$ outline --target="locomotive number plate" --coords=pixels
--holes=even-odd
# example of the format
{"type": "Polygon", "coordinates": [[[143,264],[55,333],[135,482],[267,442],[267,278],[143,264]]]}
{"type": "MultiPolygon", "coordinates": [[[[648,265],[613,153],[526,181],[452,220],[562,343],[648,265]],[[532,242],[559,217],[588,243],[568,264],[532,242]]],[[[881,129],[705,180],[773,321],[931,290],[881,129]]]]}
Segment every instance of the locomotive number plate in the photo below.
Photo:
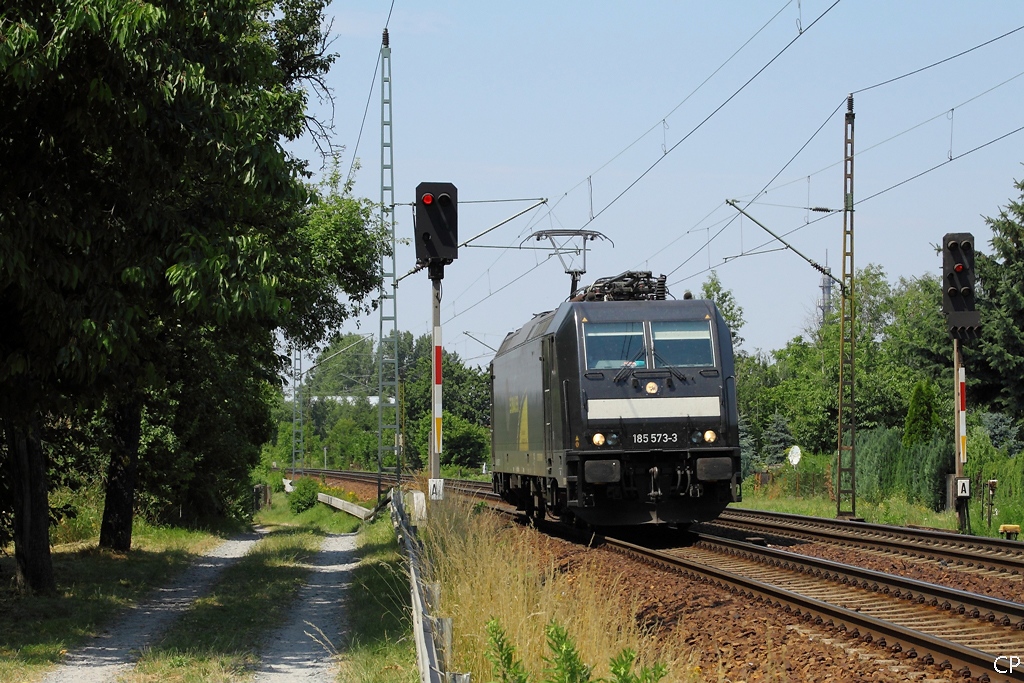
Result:
{"type": "Polygon", "coordinates": [[[633,434],[633,440],[634,444],[673,444],[679,441],[678,433],[637,433],[633,434]]]}

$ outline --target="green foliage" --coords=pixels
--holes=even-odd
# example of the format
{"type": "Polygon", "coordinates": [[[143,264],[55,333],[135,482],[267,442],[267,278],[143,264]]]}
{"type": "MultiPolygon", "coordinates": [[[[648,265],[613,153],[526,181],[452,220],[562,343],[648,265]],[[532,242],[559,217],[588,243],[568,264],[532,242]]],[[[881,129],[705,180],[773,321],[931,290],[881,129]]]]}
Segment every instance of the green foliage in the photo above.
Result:
{"type": "Polygon", "coordinates": [[[588,683],[591,679],[592,667],[583,662],[574,642],[564,627],[552,620],[545,628],[545,633],[548,646],[552,653],[551,658],[545,658],[547,676],[544,683],[588,683]]]}
{"type": "Polygon", "coordinates": [[[656,683],[667,675],[667,668],[662,662],[657,662],[651,667],[643,666],[638,673],[633,673],[633,666],[637,656],[635,651],[626,648],[610,661],[610,669],[613,677],[610,683],[656,683]]]}
{"type": "Polygon", "coordinates": [[[953,445],[951,439],[944,435],[934,435],[928,440],[903,447],[900,430],[893,428],[878,428],[857,433],[857,468],[856,472],[858,495],[875,504],[898,495],[911,502],[917,502],[933,510],[940,510],[945,502],[946,475],[953,471],[953,445]]]}
{"type": "Polygon", "coordinates": [[[1024,415],[1024,383],[1018,380],[1024,376],[1024,339],[1020,332],[1024,327],[1024,291],[1020,285],[1024,280],[1024,181],[1017,181],[1014,185],[1020,196],[1017,201],[1011,201],[1000,212],[998,217],[984,219],[992,233],[991,247],[994,252],[990,255],[976,251],[977,287],[983,334],[975,346],[965,348],[965,363],[975,362],[968,367],[983,365],[980,382],[976,392],[981,400],[1019,419],[1024,415]]]}
{"type": "Polygon", "coordinates": [[[724,288],[715,270],[711,270],[707,280],[701,285],[700,298],[713,300],[729,327],[734,348],[741,346],[744,340],[738,333],[745,323],[743,316],[743,310],[730,290],[724,288]]]}
{"type": "Polygon", "coordinates": [[[1024,524],[1024,459],[1019,455],[1010,458],[1002,451],[994,447],[985,429],[980,427],[968,428],[967,459],[964,474],[972,479],[973,490],[976,498],[987,497],[987,493],[978,493],[986,488],[984,483],[995,478],[998,483],[993,501],[994,505],[991,530],[980,514],[972,514],[971,520],[973,532],[994,534],[1000,524],[1024,524]]]}
{"type": "MultiPolygon", "coordinates": [[[[480,426],[487,426],[490,422],[490,380],[487,370],[466,366],[456,353],[443,352],[442,365],[442,380],[444,388],[444,410],[480,426]]],[[[425,415],[431,413],[431,396],[433,381],[431,370],[431,360],[429,356],[419,358],[406,379],[406,400],[407,412],[410,422],[415,422],[425,415]]]]}
{"type": "MultiPolygon", "coordinates": [[[[545,627],[546,642],[552,654],[544,659],[546,666],[544,683],[590,683],[593,667],[583,661],[573,640],[563,626],[552,620],[545,627]]],[[[504,630],[496,619],[490,619],[486,625],[488,637],[488,650],[486,655],[491,664],[498,683],[528,683],[532,680],[522,661],[515,657],[516,647],[509,642],[504,630]]],[[[612,679],[596,679],[595,683],[656,683],[667,675],[667,667],[658,661],[651,667],[643,666],[635,674],[633,669],[637,656],[634,650],[626,648],[610,659],[609,666],[612,675],[612,679]]]]}
{"type": "MultiPolygon", "coordinates": [[[[461,467],[479,470],[484,462],[488,462],[490,455],[490,435],[487,429],[445,410],[442,416],[442,441],[441,464],[445,466],[461,467]]],[[[430,430],[432,421],[431,415],[427,414],[422,416],[415,426],[406,446],[410,458],[417,458],[425,462],[429,451],[430,430]]]]}
{"type": "Polygon", "coordinates": [[[930,440],[942,424],[936,410],[935,391],[930,381],[920,380],[914,387],[911,397],[903,432],[902,441],[902,448],[907,449],[917,444],[930,440]]]}
{"type": "Polygon", "coordinates": [[[988,434],[993,446],[1002,451],[1007,455],[1012,457],[1021,452],[1024,446],[1018,437],[1019,431],[1019,425],[1014,423],[1010,416],[1003,413],[984,412],[978,415],[979,421],[988,434]]]}
{"type": "Polygon", "coordinates": [[[771,422],[762,433],[762,447],[759,460],[759,464],[763,467],[769,467],[783,463],[786,458],[787,452],[793,444],[793,437],[790,431],[785,417],[781,413],[776,413],[771,422]]]}
{"type": "Polygon", "coordinates": [[[485,626],[488,636],[488,650],[486,656],[492,664],[494,674],[501,683],[528,683],[530,678],[521,660],[515,657],[515,647],[508,640],[505,632],[496,619],[490,619],[485,626]]]}
{"type": "Polygon", "coordinates": [[[740,414],[738,426],[739,432],[739,439],[741,462],[741,475],[744,480],[753,472],[753,464],[756,456],[755,449],[755,441],[750,431],[749,423],[743,414],[740,414]]]}
{"type": "Polygon", "coordinates": [[[293,490],[288,497],[288,501],[289,507],[294,514],[298,514],[314,507],[318,501],[318,494],[320,490],[319,484],[315,479],[304,477],[293,482],[293,490]]]}
{"type": "MultiPolygon", "coordinates": [[[[140,466],[141,508],[156,516],[184,510],[190,514],[245,515],[249,469],[258,462],[259,445],[272,436],[270,385],[281,365],[275,346],[278,331],[307,347],[318,343],[346,317],[369,308],[365,301],[380,281],[380,256],[386,249],[372,203],[352,198],[336,170],[318,189],[305,185],[306,163],[292,156],[285,141],[323,129],[306,111],[308,92],[318,90],[333,57],[327,53],[323,0],[181,2],[157,6],[125,0],[30,0],[5,8],[0,23],[0,99],[5,105],[4,133],[0,138],[0,243],[0,415],[9,431],[37,436],[43,416],[63,417],[143,404],[142,459],[132,445],[109,463],[107,507],[130,532],[134,476],[116,476],[140,466]]],[[[23,514],[45,507],[46,487],[31,488],[31,505],[18,505],[23,514]]],[[[32,574],[43,576],[48,561],[39,550],[32,574]]],[[[120,424],[122,434],[134,434],[139,424],[135,410],[130,424],[120,424]]]]}

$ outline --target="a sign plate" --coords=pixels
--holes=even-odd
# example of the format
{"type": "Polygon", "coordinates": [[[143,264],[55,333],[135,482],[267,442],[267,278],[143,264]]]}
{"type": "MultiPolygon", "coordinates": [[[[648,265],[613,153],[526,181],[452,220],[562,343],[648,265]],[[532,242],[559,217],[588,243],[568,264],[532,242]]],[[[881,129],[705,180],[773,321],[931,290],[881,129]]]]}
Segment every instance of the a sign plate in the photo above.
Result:
{"type": "Polygon", "coordinates": [[[429,479],[429,496],[430,500],[443,500],[444,490],[444,479],[429,479]]]}
{"type": "Polygon", "coordinates": [[[956,478],[956,494],[958,498],[970,498],[970,478],[956,478]]]}

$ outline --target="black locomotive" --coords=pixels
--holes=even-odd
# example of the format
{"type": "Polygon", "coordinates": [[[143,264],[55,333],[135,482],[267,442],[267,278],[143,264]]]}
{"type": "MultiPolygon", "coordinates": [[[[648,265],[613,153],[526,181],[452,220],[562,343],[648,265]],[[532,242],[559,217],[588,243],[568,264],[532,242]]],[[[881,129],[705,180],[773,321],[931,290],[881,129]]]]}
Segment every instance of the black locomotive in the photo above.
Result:
{"type": "Polygon", "coordinates": [[[494,491],[538,519],[549,512],[597,526],[661,523],[682,526],[717,517],[729,502],[740,500],[740,457],[732,343],[729,328],[712,300],[668,300],[664,276],[654,279],[649,272],[628,272],[581,289],[553,311],[541,314],[505,338],[490,366],[492,385],[492,471],[494,491]]]}

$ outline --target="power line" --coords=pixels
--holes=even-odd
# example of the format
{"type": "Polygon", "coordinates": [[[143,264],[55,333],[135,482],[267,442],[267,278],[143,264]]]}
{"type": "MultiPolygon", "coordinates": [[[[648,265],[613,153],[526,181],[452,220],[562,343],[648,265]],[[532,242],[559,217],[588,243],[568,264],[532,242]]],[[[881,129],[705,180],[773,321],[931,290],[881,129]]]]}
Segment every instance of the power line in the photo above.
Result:
{"type": "Polygon", "coordinates": [[[932,68],[967,54],[1011,35],[1024,29],[1023,25],[997,37],[956,54],[910,72],[852,92],[851,94],[857,94],[892,83],[932,68]]]}
{"type": "Polygon", "coordinates": [[[948,159],[930,168],[860,200],[854,203],[857,205],[886,193],[898,187],[962,158],[1008,137],[1024,130],[1024,126],[1022,126],[960,154],[952,156],[948,159]]]}
{"type": "MultiPolygon", "coordinates": [[[[377,74],[381,61],[380,51],[378,50],[377,58],[365,107],[356,142],[352,152],[352,159],[348,173],[346,177],[346,185],[350,182],[354,171],[357,160],[357,154],[368,113],[368,110],[377,81],[376,80],[377,74]]],[[[394,7],[395,0],[392,1],[385,24],[384,31],[387,31],[394,7]]]]}
{"type": "MultiPolygon", "coordinates": [[[[971,102],[976,100],[989,93],[1024,75],[1023,71],[996,85],[983,91],[944,111],[903,131],[859,152],[858,156],[889,142],[918,128],[947,114],[950,110],[959,108],[971,102]]],[[[825,121],[783,168],[773,178],[769,183],[758,192],[754,194],[752,199],[745,205],[745,208],[756,202],[757,198],[765,193],[768,189],[780,189],[796,182],[802,181],[807,177],[817,175],[842,163],[841,161],[829,165],[810,174],[797,179],[772,188],[770,187],[771,183],[781,175],[782,171],[788,166],[821,130],[824,126],[835,114],[845,101],[845,97],[843,101],[829,116],[825,121]]],[[[978,150],[1014,133],[1018,132],[1021,129],[1017,129],[985,144],[949,159],[928,170],[907,179],[872,196],[876,196],[889,191],[924,174],[936,169],[966,155],[978,150]]],[[[709,239],[702,245],[689,257],[668,273],[669,276],[684,266],[702,251],[730,225],[735,218],[734,216],[723,228],[716,232],[714,236],[709,239]]],[[[936,63],[939,64],[950,60],[967,53],[982,46],[977,46],[971,50],[965,51],[936,63]]],[[[801,229],[819,221],[824,218],[824,216],[808,222],[796,230],[801,229]]],[[[882,84],[891,82],[907,76],[908,74],[892,79],[887,80],[882,84]]],[[[757,250],[772,242],[768,241],[753,249],[757,250]]],[[[731,260],[746,254],[742,253],[736,256],[730,257],[726,260],[731,260]]],[[[1016,30],[1000,36],[1002,38],[1020,29],[1014,29],[1016,30]]],[[[981,45],[985,45],[999,39],[997,38],[981,45]]],[[[667,245],[669,246],[682,237],[681,236],[667,245]]],[[[711,268],[700,271],[701,272],[707,272],[711,268]]],[[[910,73],[916,73],[922,70],[920,69],[910,73]]],[[[682,281],[678,281],[670,284],[677,284],[682,281]]],[[[792,233],[785,233],[786,236],[792,233]]],[[[867,89],[862,89],[860,92],[867,89]]]]}
{"type": "Polygon", "coordinates": [[[836,0],[830,6],[799,34],[795,37],[741,86],[677,142],[669,148],[652,164],[598,212],[580,227],[583,228],[601,215],[637,184],[666,157],[690,137],[722,109],[780,57],[798,40],[836,6],[842,0],[836,0]]]}
{"type": "MultiPolygon", "coordinates": [[[[900,181],[862,199],[855,201],[854,205],[858,206],[877,197],[971,154],[1024,130],[1024,126],[1021,126],[951,158],[914,175],[900,181]]],[[[837,214],[831,212],[781,234],[783,238],[837,214]]],[[[730,261],[744,256],[757,255],[773,251],[759,252],[759,250],[776,240],[768,240],[746,252],[724,259],[730,261]]],[[[670,286],[684,281],[712,269],[710,268],[697,272],[670,284],[670,286]]]]}
{"type": "Polygon", "coordinates": [[[491,297],[507,288],[538,268],[551,260],[552,255],[548,255],[545,259],[539,262],[534,266],[499,288],[461,311],[453,314],[451,317],[444,321],[445,325],[459,316],[465,313],[479,305],[491,297]]]}
{"type": "MultiPolygon", "coordinates": [[[[761,189],[751,200],[746,203],[745,208],[749,207],[751,203],[764,193],[767,189],[793,162],[824,128],[827,124],[847,101],[845,97],[839,104],[826,118],[806,141],[761,189]]],[[[666,275],[672,275],[691,260],[705,248],[738,218],[734,215],[722,227],[688,258],[666,275]]]]}
{"type": "MultiPolygon", "coordinates": [[[[948,108],[937,114],[885,139],[863,149],[856,153],[855,157],[859,157],[866,153],[886,144],[923,126],[947,115],[952,110],[959,109],[1002,87],[1024,75],[1024,70],[1011,77],[963,101],[948,108]]],[[[842,164],[841,160],[806,175],[767,189],[770,190],[778,190],[798,182],[803,182],[809,177],[813,177],[842,164]]]]}
{"type": "Polygon", "coordinates": [[[558,199],[548,212],[550,214],[566,196],[581,186],[620,157],[639,142],[660,126],[664,126],[668,117],[674,113],[726,66],[751,42],[766,28],[791,4],[793,0],[788,0],[780,9],[695,88],[681,101],[643,133],[624,148],[586,177],[568,190],[558,199]]]}

